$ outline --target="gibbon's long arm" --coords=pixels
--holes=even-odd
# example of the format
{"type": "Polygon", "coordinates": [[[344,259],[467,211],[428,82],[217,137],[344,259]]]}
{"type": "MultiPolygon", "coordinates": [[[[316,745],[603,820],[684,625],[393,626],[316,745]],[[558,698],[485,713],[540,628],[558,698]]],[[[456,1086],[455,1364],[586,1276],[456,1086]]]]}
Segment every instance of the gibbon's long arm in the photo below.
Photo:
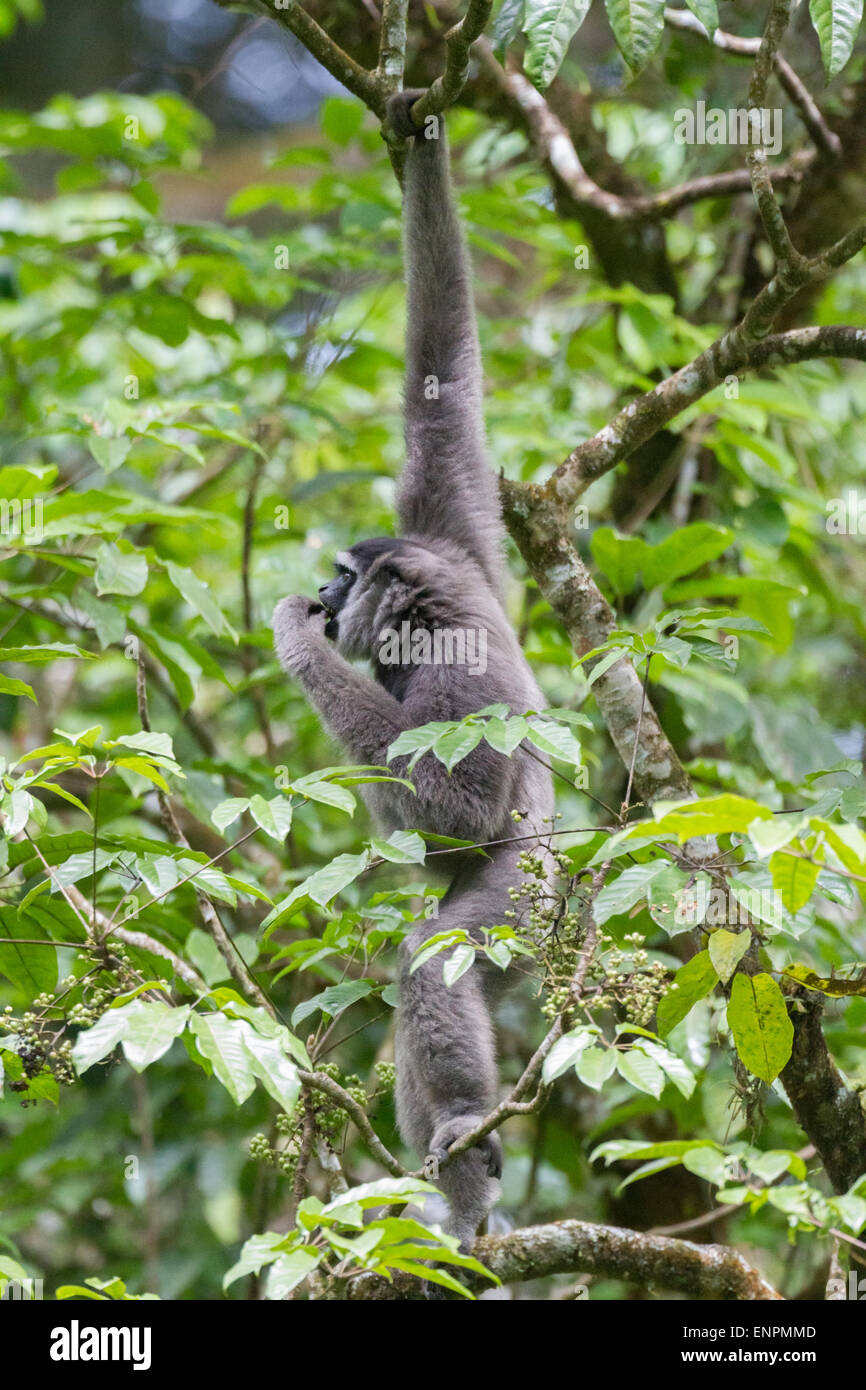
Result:
{"type": "Polygon", "coordinates": [[[273,617],[275,646],[282,665],[296,677],[331,733],[357,758],[376,764],[384,763],[387,748],[409,724],[400,703],[378,683],[355,668],[338,653],[324,635],[326,616],[320,605],[303,596],[289,596],[278,604],[273,617]]]}
{"type": "Polygon", "coordinates": [[[388,116],[393,128],[404,136],[416,131],[407,153],[404,186],[404,248],[407,291],[405,430],[408,457],[397,489],[397,508],[403,534],[444,538],[456,543],[477,562],[499,597],[503,587],[503,531],[496,479],[487,459],[482,406],[482,373],[468,255],[453,196],[444,119],[434,116],[417,132],[408,113],[421,92],[403,92],[389,101],[388,116]]]}

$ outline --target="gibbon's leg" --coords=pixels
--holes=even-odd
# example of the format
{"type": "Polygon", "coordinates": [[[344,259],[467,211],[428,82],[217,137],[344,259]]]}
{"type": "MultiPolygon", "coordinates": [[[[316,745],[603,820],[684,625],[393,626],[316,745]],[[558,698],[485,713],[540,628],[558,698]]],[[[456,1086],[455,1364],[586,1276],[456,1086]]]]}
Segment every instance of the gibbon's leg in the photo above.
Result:
{"type": "MultiPolygon", "coordinates": [[[[508,903],[504,877],[513,865],[514,854],[506,851],[479,870],[470,867],[460,875],[442,902],[438,920],[419,923],[401,946],[400,997],[397,1032],[397,1118],[402,1137],[421,1155],[443,1160],[451,1144],[474,1127],[491,1111],[497,1101],[497,1068],[490,1010],[492,983],[487,963],[480,960],[450,987],[443,981],[443,967],[450,953],[442,952],[411,973],[412,956],[433,934],[461,927],[477,940],[480,926],[498,924],[508,903]]],[[[436,1182],[450,1203],[447,1227],[466,1249],[471,1248],[478,1227],[496,1198],[493,1180],[501,1175],[502,1153],[499,1135],[492,1133],[443,1168],[436,1182]]]]}

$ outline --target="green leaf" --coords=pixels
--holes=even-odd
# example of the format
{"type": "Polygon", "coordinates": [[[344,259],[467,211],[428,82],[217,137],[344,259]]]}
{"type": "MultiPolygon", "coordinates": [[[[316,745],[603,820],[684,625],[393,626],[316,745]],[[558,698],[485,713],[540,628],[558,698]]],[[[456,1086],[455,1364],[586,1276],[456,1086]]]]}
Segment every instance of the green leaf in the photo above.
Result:
{"type": "Polygon", "coordinates": [[[353,816],[356,806],[356,798],[347,788],[322,779],[320,773],[315,773],[292,784],[291,790],[310,800],[337,808],[353,816]]]}
{"type": "Polygon", "coordinates": [[[245,1020],[233,1020],[240,1025],[243,1044],[246,1052],[250,1059],[253,1073],[261,1082],[267,1092],[283,1109],[285,1113],[291,1114],[300,1091],[300,1082],[295,1061],[287,1055],[286,1046],[290,1037],[288,1030],[282,1028],[277,1036],[269,1037],[263,1036],[245,1020]]]}
{"type": "Polygon", "coordinates": [[[726,1155],[713,1148],[700,1146],[688,1150],[683,1156],[682,1161],[683,1165],[687,1170],[717,1185],[722,1185],[727,1181],[729,1174],[729,1165],[726,1155]]]}
{"type": "Polygon", "coordinates": [[[727,1017],[738,1053],[745,1066],[755,1075],[769,1084],[777,1077],[790,1058],[793,1041],[793,1028],[781,990],[775,980],[768,974],[747,975],[741,972],[734,977],[727,1013],[727,1017]]]}
{"type": "Polygon", "coordinates": [[[102,544],[96,553],[95,585],[99,595],[110,593],[134,596],[142,592],[148,580],[148,567],[146,557],[132,548],[127,541],[102,544]]]}
{"type": "Polygon", "coordinates": [[[189,1027],[199,1050],[212,1066],[214,1074],[226,1089],[237,1106],[244,1102],[252,1093],[255,1088],[255,1076],[252,1057],[245,1045],[245,1029],[249,1027],[244,1020],[227,1018],[222,1012],[206,1014],[193,1013],[189,1021],[189,1027]]]}
{"type": "Polygon", "coordinates": [[[810,15],[819,40],[824,67],[827,80],[840,72],[849,59],[861,24],[863,13],[863,0],[810,0],[810,15]]]}
{"type": "Polygon", "coordinates": [[[406,754],[412,754],[409,766],[413,768],[423,753],[431,749],[440,736],[459,727],[452,721],[447,722],[435,721],[417,728],[403,731],[387,750],[387,757],[389,762],[396,757],[406,754]]]}
{"type": "Polygon", "coordinates": [[[636,1044],[634,1050],[642,1051],[656,1063],[684,1097],[689,1098],[694,1091],[697,1083],[694,1074],[683,1060],[668,1049],[649,1039],[636,1044]]]}
{"type": "Polygon", "coordinates": [[[345,147],[359,134],[363,124],[365,109],[360,101],[342,97],[330,97],[322,104],[320,116],[323,133],[336,144],[345,147]]]}
{"type": "Polygon", "coordinates": [[[703,25],[708,37],[712,39],[719,26],[719,19],[716,0],[686,0],[687,6],[703,25]]]}
{"type": "Polygon", "coordinates": [[[796,914],[809,900],[819,877],[820,866],[796,855],[783,852],[776,852],[770,857],[769,866],[774,889],[780,894],[784,907],[790,912],[796,914]]]}
{"type": "Polygon", "coordinates": [[[839,1215],[842,1221],[855,1236],[859,1235],[866,1223],[866,1199],[851,1192],[830,1198],[830,1205],[839,1215]]]}
{"type": "Polygon", "coordinates": [[[492,40],[494,51],[501,56],[520,31],[523,24],[526,0],[502,0],[493,25],[492,40]]]}
{"type": "Polygon", "coordinates": [[[130,734],[124,734],[106,742],[106,747],[113,748],[118,745],[135,749],[147,754],[165,765],[170,765],[170,770],[176,770],[178,766],[174,754],[171,735],[153,730],[144,730],[130,734]]]}
{"type": "Polygon", "coordinates": [[[160,1002],[137,999],[115,1011],[124,1016],[124,1029],[122,1037],[122,1045],[125,1056],[135,1071],[141,1072],[167,1052],[175,1038],[183,1031],[190,1013],[190,1006],[174,1007],[160,1002]]]}
{"type": "Polygon", "coordinates": [[[48,643],[39,645],[0,648],[0,662],[9,663],[18,663],[45,664],[60,659],[76,658],[81,659],[95,659],[95,655],[71,643],[48,643]]]}
{"type": "Polygon", "coordinates": [[[18,679],[9,677],[0,672],[0,693],[15,696],[24,696],[35,703],[36,699],[34,692],[31,686],[18,679]]]}
{"type": "Polygon", "coordinates": [[[593,916],[597,926],[601,926],[613,917],[627,913],[639,902],[646,898],[653,880],[665,873],[670,866],[668,860],[659,859],[643,864],[630,865],[616,878],[602,887],[593,903],[593,916]]]}
{"type": "Polygon", "coordinates": [[[125,461],[132,445],[132,440],[124,436],[112,438],[93,435],[88,440],[88,446],[93,457],[106,473],[111,473],[121,466],[125,461]]]}
{"type": "Polygon", "coordinates": [[[189,569],[170,562],[165,563],[166,572],[171,582],[197,615],[201,617],[216,636],[226,635],[237,642],[237,636],[211,594],[209,587],[204,583],[189,569]]]}
{"type": "Polygon", "coordinates": [[[693,881],[674,864],[668,863],[662,872],[651,880],[647,897],[647,905],[652,919],[672,937],[695,926],[692,904],[697,902],[698,883],[701,876],[697,874],[693,876],[693,881]]]}
{"type": "Polygon", "coordinates": [[[304,1248],[298,1248],[290,1252],[279,1254],[275,1262],[270,1266],[265,1282],[265,1297],[269,1300],[282,1300],[318,1267],[325,1254],[324,1250],[315,1251],[304,1248]]]}
{"type": "Polygon", "coordinates": [[[122,643],[126,631],[127,619],[126,614],[113,603],[100,601],[83,582],[76,586],[73,598],[75,608],[80,609],[92,622],[100,647],[104,649],[112,645],[122,643]]]}
{"type": "Polygon", "coordinates": [[[126,1019],[123,1009],[109,1010],[93,1026],[80,1032],[73,1046],[72,1053],[77,1072],[81,1073],[110,1054],[123,1037],[126,1026],[126,1019]]]}
{"type": "Polygon", "coordinates": [[[566,1033],[556,1041],[544,1060],[542,1076],[543,1083],[549,1083],[575,1065],[580,1055],[595,1042],[599,1032],[597,1026],[581,1025],[566,1033]]]}
{"type": "Polygon", "coordinates": [[[181,858],[176,861],[182,877],[189,877],[190,884],[197,890],[219,901],[234,907],[237,903],[237,895],[226,876],[214,866],[189,858],[181,858]]]}
{"type": "Polygon", "coordinates": [[[526,735],[529,728],[528,721],[522,716],[516,716],[511,718],[505,719],[494,717],[487,720],[484,726],[484,739],[496,751],[510,757],[526,735]]]}
{"type": "Polygon", "coordinates": [[[282,903],[278,903],[262,924],[263,929],[268,933],[299,910],[302,903],[309,899],[325,908],[331,900],[359,876],[369,865],[371,856],[369,850],[356,855],[346,854],[339,855],[329,864],[318,870],[296,886],[292,892],[282,903]]]}
{"type": "Polygon", "coordinates": [[[778,815],[769,820],[758,819],[749,826],[748,833],[758,855],[762,858],[766,857],[787,844],[804,829],[808,826],[808,815],[778,815]]]}
{"type": "Polygon", "coordinates": [[[648,1143],[642,1140],[612,1140],[599,1145],[589,1156],[592,1163],[604,1157],[606,1166],[610,1167],[612,1163],[624,1159],[640,1160],[664,1157],[682,1157],[698,1148],[709,1148],[720,1153],[718,1145],[709,1140],[696,1141],[686,1140],[667,1140],[648,1143]]]}
{"type": "MultiPolygon", "coordinates": [[[[754,820],[759,818],[770,819],[772,812],[751,799],[729,794],[680,803],[658,802],[654,808],[658,834],[673,832],[682,844],[694,837],[703,837],[731,833],[745,834],[754,820]]],[[[636,839],[647,827],[645,823],[639,823],[629,834],[629,838],[636,839]]]]}
{"type": "Polygon", "coordinates": [[[697,522],[677,529],[673,534],[657,544],[650,544],[639,537],[621,536],[609,527],[598,528],[593,534],[591,545],[594,560],[605,572],[618,593],[629,594],[640,575],[647,590],[666,585],[718,558],[733,542],[734,534],[730,529],[705,522],[697,522]]]}
{"type": "Polygon", "coordinates": [[[524,63],[525,73],[539,90],[544,91],[555,77],[566,55],[570,42],[582,23],[590,7],[590,0],[528,0],[527,12],[523,27],[528,39],[524,63]]]}
{"type": "Polygon", "coordinates": [[[426,856],[426,845],[421,835],[413,831],[395,831],[386,841],[375,837],[371,842],[371,847],[375,853],[390,862],[399,863],[424,863],[426,856]]]}
{"type": "Polygon", "coordinates": [[[145,778],[165,792],[169,791],[168,784],[151,762],[143,758],[121,758],[116,760],[114,766],[118,768],[123,768],[145,778]]]}
{"type": "Polygon", "coordinates": [[[560,759],[576,767],[581,765],[581,745],[569,728],[558,722],[550,720],[534,719],[530,724],[527,733],[528,741],[540,750],[555,758],[560,759]]]}
{"type": "Polygon", "coordinates": [[[476,953],[473,947],[467,944],[463,944],[456,947],[443,965],[443,981],[449,989],[471,968],[475,960],[476,953]]]}
{"type": "Polygon", "coordinates": [[[290,830],[292,821],[292,804],[285,798],[280,795],[268,801],[258,794],[249,799],[249,811],[256,823],[270,836],[281,843],[290,830]]]}
{"type": "Polygon", "coordinates": [[[601,1091],[603,1085],[613,1074],[616,1069],[617,1052],[612,1048],[606,1049],[594,1046],[580,1053],[575,1064],[575,1071],[581,1082],[593,1090],[601,1091]]]}
{"type": "Polygon", "coordinates": [[[720,980],[723,984],[727,983],[735,971],[740,961],[750,945],[751,933],[747,928],[741,932],[735,933],[719,927],[710,934],[708,944],[709,955],[720,980]]]}
{"type": "Polygon", "coordinates": [[[249,800],[245,798],[229,798],[219,803],[211,814],[211,821],[221,833],[245,811],[249,805],[249,800]]]}
{"type": "Polygon", "coordinates": [[[637,1089],[658,1099],[661,1097],[665,1082],[664,1074],[660,1066],[642,1051],[635,1048],[625,1052],[616,1052],[616,1068],[620,1075],[637,1089]]]}
{"type": "MultiPolygon", "coordinates": [[[[0,972],[23,992],[28,1001],[36,995],[54,990],[57,983],[58,970],[57,951],[46,936],[44,945],[29,944],[21,941],[9,942],[0,942],[0,972]]],[[[22,924],[13,908],[4,908],[0,913],[0,932],[7,936],[13,936],[22,931],[22,924]]],[[[40,934],[28,924],[26,930],[28,936],[40,934]]]]}
{"type": "Polygon", "coordinates": [[[450,773],[456,765],[472,752],[481,740],[484,728],[479,724],[474,725],[460,725],[437,738],[433,746],[433,752],[450,773]]]}
{"type": "Polygon", "coordinates": [[[373,992],[374,984],[365,980],[355,980],[331,986],[313,997],[297,1005],[292,1014],[292,1025],[295,1026],[318,1010],[332,1018],[336,1017],[357,1001],[373,992]]]}
{"type": "Polygon", "coordinates": [[[718,977],[708,951],[704,950],[697,954],[676,972],[673,983],[678,987],[668,993],[660,1000],[657,1011],[658,1034],[664,1038],[690,1011],[697,1002],[711,992],[718,982],[718,977]]]}
{"type": "Polygon", "coordinates": [[[252,1273],[256,1274],[267,1264],[271,1264],[278,1258],[290,1237],[274,1232],[269,1231],[250,1237],[245,1241],[238,1260],[223,1277],[223,1291],[240,1278],[252,1273]]]}

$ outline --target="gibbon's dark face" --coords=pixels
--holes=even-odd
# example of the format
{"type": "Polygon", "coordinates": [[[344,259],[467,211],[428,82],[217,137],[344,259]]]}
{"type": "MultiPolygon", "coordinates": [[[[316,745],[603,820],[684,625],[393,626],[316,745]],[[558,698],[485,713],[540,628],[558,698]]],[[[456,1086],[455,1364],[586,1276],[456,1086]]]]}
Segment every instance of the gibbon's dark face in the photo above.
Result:
{"type": "Polygon", "coordinates": [[[321,586],[318,591],[319,600],[329,615],[325,628],[325,635],[330,638],[336,638],[338,630],[338,614],[345,605],[357,577],[355,572],[347,565],[340,562],[335,562],[335,577],[325,585],[321,586]]]}
{"type": "Polygon", "coordinates": [[[375,561],[385,555],[397,555],[406,548],[406,542],[396,538],[375,538],[357,543],[349,551],[338,553],[334,565],[336,577],[318,589],[319,600],[328,613],[325,635],[334,640],[339,636],[339,614],[353,598],[358,596],[358,583],[366,574],[375,561]]]}

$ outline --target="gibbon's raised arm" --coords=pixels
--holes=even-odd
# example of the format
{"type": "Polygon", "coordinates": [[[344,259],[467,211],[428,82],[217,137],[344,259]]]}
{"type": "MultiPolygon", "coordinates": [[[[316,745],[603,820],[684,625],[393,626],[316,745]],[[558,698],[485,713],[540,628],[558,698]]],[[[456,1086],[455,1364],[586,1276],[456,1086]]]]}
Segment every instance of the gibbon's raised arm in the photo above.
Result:
{"type": "Polygon", "coordinates": [[[503,589],[503,532],[497,482],[487,459],[482,404],[482,374],[468,253],[454,202],[444,119],[431,116],[420,131],[411,123],[410,108],[422,93],[407,91],[390,98],[387,117],[396,133],[411,138],[404,171],[404,246],[407,295],[405,406],[406,463],[398,485],[397,508],[403,535],[452,539],[479,564],[498,596],[503,589]]]}

